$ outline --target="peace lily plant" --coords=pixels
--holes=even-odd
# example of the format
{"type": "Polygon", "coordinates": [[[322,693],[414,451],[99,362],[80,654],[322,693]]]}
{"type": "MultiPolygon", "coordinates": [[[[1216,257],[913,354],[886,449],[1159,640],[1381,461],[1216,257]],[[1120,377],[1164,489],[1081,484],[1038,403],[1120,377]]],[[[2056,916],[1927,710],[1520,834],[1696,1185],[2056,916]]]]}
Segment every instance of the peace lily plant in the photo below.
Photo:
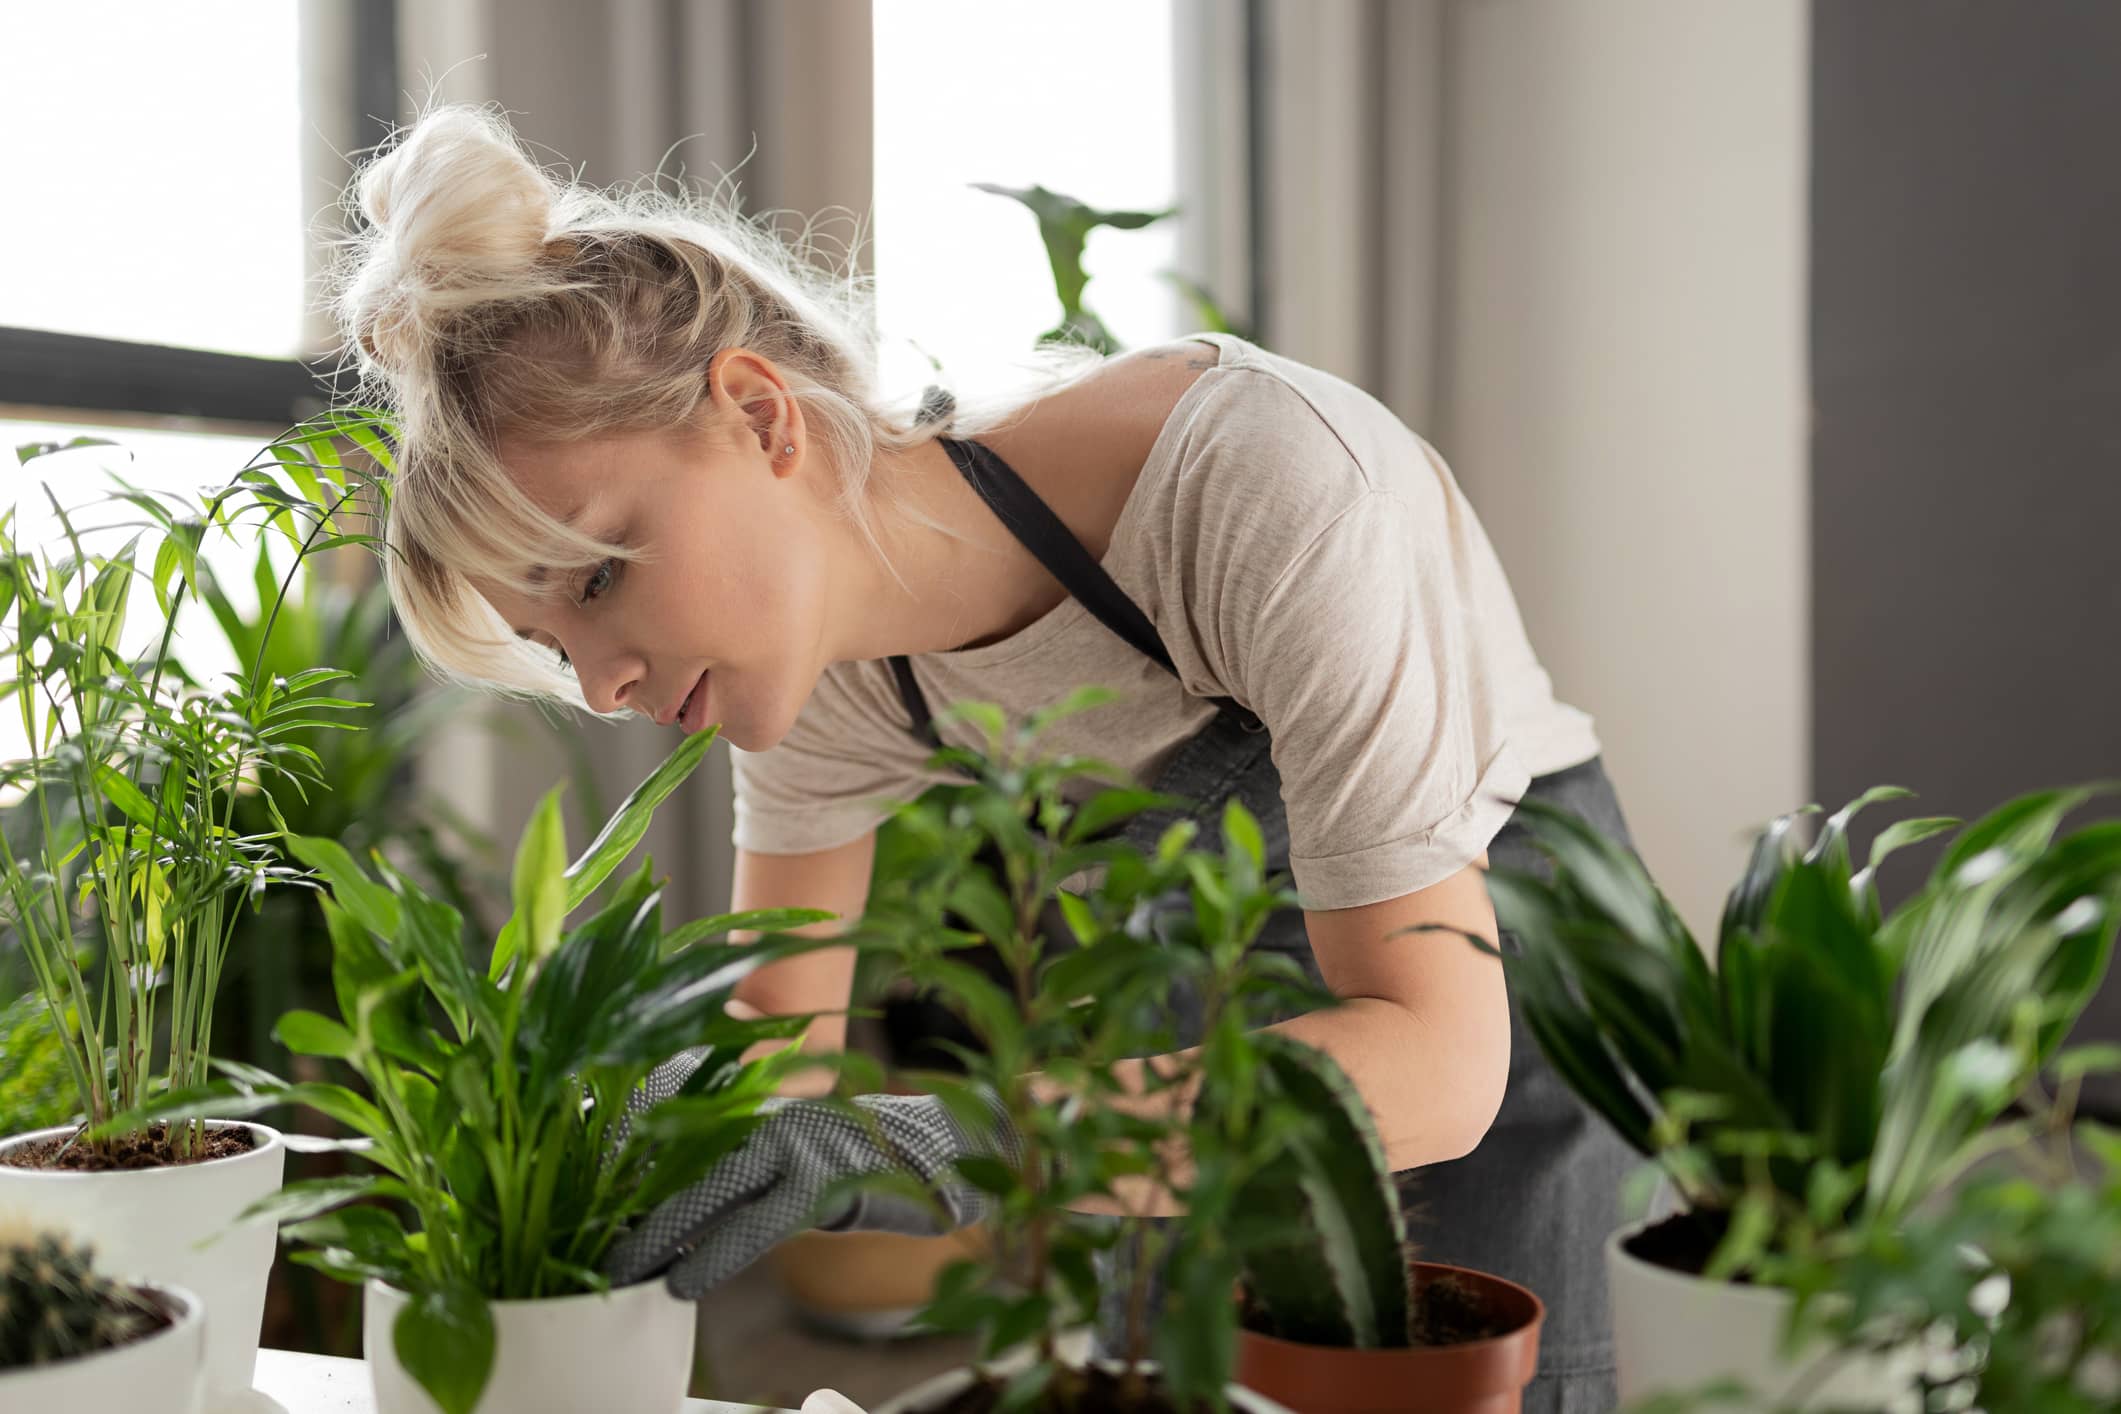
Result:
{"type": "MultiPolygon", "coordinates": [[[[368,450],[387,471],[388,452],[365,411],[352,408],[290,429],[220,489],[199,499],[140,490],[122,481],[105,505],[133,520],[98,527],[48,493],[56,531],[47,544],[22,543],[23,508],[0,515],[0,647],[13,667],[0,698],[20,718],[25,754],[0,766],[5,821],[0,833],[0,918],[8,970],[25,972],[42,1004],[80,1123],[0,1139],[0,1206],[91,1241],[115,1267],[194,1289],[215,1310],[207,1349],[214,1395],[248,1388],[272,1246],[269,1225],[202,1252],[197,1243],[280,1182],[284,1146],[269,1128],[197,1120],[163,1128],[138,1118],[157,1095],[205,1080],[219,983],[240,911],[269,888],[300,881],[275,850],[272,832],[237,829],[241,801],[272,803],[315,782],[315,755],[295,735],[339,725],[338,671],[322,665],[282,677],[261,670],[277,607],[308,556],[369,541],[355,515],[370,484],[340,459],[342,442],[368,450]],[[202,553],[212,537],[255,540],[278,536],[293,549],[287,577],[261,587],[267,626],[257,655],[219,682],[194,680],[175,653],[179,610],[203,583],[202,553]],[[126,633],[151,594],[156,615],[143,652],[126,633]]],[[[83,438],[17,448],[18,462],[77,447],[116,444],[83,438]]]]}
{"type": "Polygon", "coordinates": [[[781,930],[830,917],[807,909],[724,915],[666,928],[651,867],[645,864],[598,901],[594,896],[643,838],[655,808],[698,767],[715,735],[692,734],[627,798],[579,857],[568,863],[558,789],[545,795],[516,849],[509,916],[484,966],[464,949],[462,917],[378,854],[364,864],[332,840],[296,837],[292,850],[324,880],[338,1018],[298,1009],[281,1016],[276,1035],[292,1052],[345,1062],[367,1093],[329,1082],[288,1082],[254,1067],[222,1064],[225,1081],[166,1097],[156,1114],[236,1113],[297,1102],[349,1129],[370,1172],[288,1185],[245,1214],[279,1221],[300,1262],[366,1288],[364,1341],[381,1412],[676,1407],[689,1377],[694,1315],[656,1279],[613,1292],[598,1266],[625,1226],[701,1178],[750,1134],[758,1107],[798,1061],[793,1041],[811,1017],[736,1020],[723,1011],[738,981],[763,962],[823,943],[794,937],[733,944],[731,932],[781,930]],[[688,1048],[706,1048],[703,1063],[677,1094],[652,1106],[632,1105],[652,1069],[688,1048]],[[746,1063],[747,1048],[776,1039],[790,1045],[746,1063]],[[570,928],[568,914],[595,901],[593,914],[570,928]]]}

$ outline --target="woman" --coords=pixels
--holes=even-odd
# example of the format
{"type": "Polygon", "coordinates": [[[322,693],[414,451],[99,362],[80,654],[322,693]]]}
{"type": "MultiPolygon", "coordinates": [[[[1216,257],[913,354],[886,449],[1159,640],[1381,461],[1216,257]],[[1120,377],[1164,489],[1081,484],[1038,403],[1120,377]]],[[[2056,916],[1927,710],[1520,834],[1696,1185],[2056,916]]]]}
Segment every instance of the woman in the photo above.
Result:
{"type": "MultiPolygon", "coordinates": [[[[1551,1311],[1529,1409],[1606,1408],[1612,1401],[1599,1241],[1614,1223],[1625,1153],[1565,1091],[1513,1017],[1498,964],[1467,946],[1421,946],[1391,935],[1427,922],[1495,936],[1481,866],[1539,867],[1511,811],[1530,792],[1624,831],[1589,718],[1555,700],[1485,534],[1439,457],[1385,408],[1351,384],[1228,335],[1204,334],[1112,359],[1058,350],[1041,385],[950,418],[893,416],[873,388],[860,284],[832,282],[734,214],[651,195],[617,199],[552,183],[490,114],[443,107],[360,174],[357,197],[370,223],[340,268],[335,304],[376,402],[400,413],[399,474],[389,530],[391,588],[408,632],[428,659],[458,674],[695,732],[715,722],[736,749],[735,909],[813,905],[852,919],[864,906],[881,801],[928,785],[929,703],[979,697],[1022,714],[1085,682],[1119,688],[1122,702],[1063,722],[1047,745],[1109,759],[1215,817],[1232,793],[1250,805],[1309,907],[1267,942],[1302,959],[1346,1004],[1277,1025],[1332,1054],[1364,1094],[1395,1169],[1421,1169],[1415,1231],[1428,1257],[1485,1268],[1535,1287],[1551,1311]]],[[[895,1151],[821,1106],[790,1100],[699,1189],[674,1200],[614,1253],[616,1278],[664,1273],[690,1298],[801,1226],[919,1228],[921,1219],[870,1198],[821,1216],[815,1199],[832,1178],[902,1160],[930,1179],[961,1220],[978,1204],[949,1180],[952,1158],[1010,1136],[962,1134],[931,1099],[864,1096],[895,1151]]],[[[738,994],[763,1014],[844,1009],[853,961],[836,949],[762,968],[738,994]]],[[[843,1022],[824,1019],[806,1043],[836,1048],[843,1022]]]]}

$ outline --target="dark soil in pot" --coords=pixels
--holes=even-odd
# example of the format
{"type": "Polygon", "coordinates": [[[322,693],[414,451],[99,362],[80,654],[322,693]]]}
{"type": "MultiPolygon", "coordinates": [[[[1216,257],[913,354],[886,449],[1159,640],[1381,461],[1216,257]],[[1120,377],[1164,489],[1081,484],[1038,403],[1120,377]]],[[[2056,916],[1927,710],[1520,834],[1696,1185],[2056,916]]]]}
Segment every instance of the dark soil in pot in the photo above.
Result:
{"type": "MultiPolygon", "coordinates": [[[[1153,1375],[1142,1380],[1143,1396],[1130,1398],[1127,1381],[1117,1370],[1064,1368],[1057,1370],[1043,1398],[1031,1407],[1034,1414],[1153,1414],[1208,1414],[1209,1405],[1199,1402],[1183,1407],[1173,1402],[1153,1375]]],[[[998,1407],[1007,1382],[985,1377],[937,1405],[928,1406],[919,1414],[989,1414],[998,1407]]]]}
{"type": "MultiPolygon", "coordinates": [[[[1413,1290],[1411,1345],[1428,1347],[1454,1345],[1501,1336],[1516,1328],[1513,1323],[1498,1319],[1460,1278],[1449,1274],[1425,1278],[1413,1290]]],[[[1247,1292],[1240,1291],[1240,1323],[1245,1329],[1267,1335],[1275,1334],[1247,1292]]]]}
{"type": "MultiPolygon", "coordinates": [[[[1689,1212],[1675,1214],[1652,1225],[1622,1242],[1622,1250],[1641,1261],[1692,1276],[1699,1276],[1705,1271],[1714,1252],[1728,1230],[1729,1216],[1719,1212],[1689,1212]]],[[[1747,1284],[1750,1279],[1742,1275],[1732,1279],[1733,1284],[1747,1284]]]]}
{"type": "Polygon", "coordinates": [[[120,1136],[95,1147],[74,1142],[76,1134],[47,1138],[0,1153],[0,1165],[31,1169],[89,1172],[143,1170],[222,1159],[249,1152],[253,1147],[251,1130],[240,1128],[209,1130],[198,1154],[179,1159],[171,1148],[169,1126],[158,1121],[144,1132],[120,1136]]]}

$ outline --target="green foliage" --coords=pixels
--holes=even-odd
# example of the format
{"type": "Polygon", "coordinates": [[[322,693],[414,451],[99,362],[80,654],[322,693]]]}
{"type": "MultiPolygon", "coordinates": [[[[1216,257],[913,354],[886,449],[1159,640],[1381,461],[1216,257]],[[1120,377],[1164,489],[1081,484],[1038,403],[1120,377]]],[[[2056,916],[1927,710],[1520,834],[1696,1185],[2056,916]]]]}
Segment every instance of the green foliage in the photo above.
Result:
{"type": "MultiPolygon", "coordinates": [[[[300,736],[334,728],[347,702],[329,691],[344,674],[320,666],[285,675],[266,672],[261,652],[274,624],[268,612],[258,654],[220,684],[193,681],[173,654],[177,606],[203,584],[201,549],[210,535],[249,540],[279,537],[292,547],[294,565],[324,549],[371,542],[347,523],[363,485],[337,459],[335,439],[376,442],[363,410],[350,410],[299,426],[269,445],[270,465],[245,467],[229,485],[200,501],[142,492],[120,481],[114,501],[143,517],[120,545],[91,544],[69,511],[52,500],[63,534],[58,546],[18,545],[13,512],[0,517],[0,643],[15,671],[0,691],[20,714],[29,755],[0,767],[0,792],[10,801],[0,838],[0,923],[50,1015],[80,1112],[96,1125],[143,1102],[157,1084],[183,1087],[204,1080],[216,992],[238,914],[271,887],[300,877],[278,858],[270,833],[238,824],[237,803],[299,797],[318,783],[318,755],[300,736]],[[126,622],[150,591],[161,628],[147,654],[131,659],[120,649],[126,622]],[[165,1072],[157,1082],[153,1054],[166,1024],[165,1072]]],[[[260,585],[268,605],[285,600],[289,581],[260,585]]],[[[175,1139],[180,1155],[199,1142],[199,1130],[187,1125],[175,1139]]],[[[61,448],[36,443],[16,450],[23,460],[61,448]]]]}
{"type": "MultiPolygon", "coordinates": [[[[200,593],[227,645],[240,661],[260,660],[267,675],[290,678],[311,663],[332,663],[349,675],[335,690],[342,701],[332,727],[299,727],[285,739],[313,751],[316,781],[309,790],[269,801],[253,792],[235,802],[235,827],[241,834],[270,837],[283,826],[287,834],[335,839],[357,857],[381,849],[470,920],[469,936],[484,936],[473,870],[491,851],[490,843],[419,790],[415,755],[439,724],[468,707],[462,690],[434,686],[404,636],[390,631],[388,589],[380,577],[328,573],[360,568],[312,556],[291,579],[289,595],[275,606],[269,597],[247,614],[210,571],[202,571],[200,593]]],[[[331,949],[322,914],[306,891],[281,891],[242,912],[234,927],[221,1006],[234,1027],[224,1026],[215,1046],[219,1055],[282,1070],[290,1058],[269,1036],[273,1022],[284,1010],[329,1004],[331,949]]],[[[259,544],[252,578],[261,585],[279,582],[270,540],[259,544]]],[[[273,841],[282,863],[293,863],[282,841],[273,841]]]]}
{"type": "Polygon", "coordinates": [[[699,921],[683,929],[688,946],[667,948],[658,888],[647,864],[623,881],[586,921],[568,928],[565,915],[603,885],[640,841],[656,805],[700,764],[714,733],[693,734],[626,800],[587,849],[568,864],[557,789],[544,797],[517,850],[511,916],[491,976],[463,946],[461,917],[378,855],[364,866],[335,841],[297,836],[292,850],[325,880],[338,1018],[299,1009],[281,1017],[277,1035],[293,1052],[342,1060],[366,1082],[367,1098],[335,1083],[288,1083],[256,1068],[220,1062],[232,1082],[165,1097],[140,1116],[246,1113],[287,1102],[305,1103],[350,1129],[375,1172],[290,1184],[249,1210],[274,1216],[302,1250],[292,1259],[352,1283],[378,1277],[412,1296],[392,1333],[400,1358],[444,1410],[462,1414],[483,1390],[493,1355],[489,1300],[531,1299],[607,1288],[597,1266],[624,1226],[700,1178],[749,1134],[757,1107],[796,1060],[792,1047],[766,1062],[740,1060],[754,1042],[797,1037],[809,1017],[740,1021],[723,1014],[734,986],[760,964],[822,942],[786,937],[740,946],[726,939],[738,927],[774,932],[825,918],[807,909],[699,921]],[[626,1104],[655,1065],[695,1045],[711,1049],[679,1094],[629,1121],[626,1104]]]}
{"type": "Polygon", "coordinates": [[[0,1371],[59,1362],[125,1344],[154,1330],[162,1323],[152,1302],[133,1288],[97,1274],[90,1249],[50,1233],[0,1234],[0,1371]]]}
{"type": "Polygon", "coordinates": [[[1978,1172],[1935,1205],[1894,1224],[1871,1222],[1827,1236],[1815,1250],[1777,1266],[1774,1278],[1799,1294],[1792,1327],[1825,1335],[1847,1353],[1916,1347],[1934,1352],[1921,1376],[1922,1408],[2091,1414],[2112,1409],[2121,1392],[2121,1134],[2087,1119],[2071,1125],[2078,1078],[2091,1069],[2118,1069],[2116,1048],[2104,1046],[2059,1057],[2063,1094],[2052,1102],[2037,1086],[2029,1094],[2029,1117],[2001,1164],[1978,1172]]]}
{"type": "MultiPolygon", "coordinates": [[[[1090,232],[1102,227],[1120,230],[1138,230],[1177,214],[1177,208],[1155,211],[1104,210],[1036,184],[1024,189],[990,183],[973,183],[975,189],[1016,200],[1034,215],[1046,251],[1063,317],[1057,325],[1039,336],[1038,342],[1056,341],[1086,344],[1110,355],[1123,347],[1084,299],[1090,278],[1084,266],[1084,252],[1090,232]]],[[[1176,272],[1165,272],[1165,279],[1192,304],[1202,327],[1251,338],[1250,332],[1234,323],[1205,288],[1176,272]]]]}
{"type": "Polygon", "coordinates": [[[41,996],[25,992],[0,1008],[0,1134],[19,1134],[62,1125],[75,1115],[76,1096],[67,1071],[61,1037],[41,996]]]}
{"type": "Polygon", "coordinates": [[[1574,816],[1530,800],[1519,808],[1555,869],[1553,880],[1497,869],[1488,878],[1501,926],[1524,945],[1504,960],[1530,1029],[1558,1072],[1637,1149],[1658,1159],[1693,1213],[1721,1236],[1710,1275],[1757,1274],[1777,1254],[1801,1253],[1823,1234],[1870,1222],[1892,1227],[1999,1141],[1987,1131],[2079,1015],[2106,970],[2121,896],[2121,824],[2093,824],[2057,840],[2056,829],[2091,791],[2046,791],[2015,800],[1957,833],[1925,885],[1890,917],[1883,917],[1875,882],[1879,866],[1901,846],[1957,828],[1956,820],[1905,820],[1882,832],[1862,869],[1853,868],[1846,830],[1859,809],[1906,793],[1878,788],[1828,819],[1807,849],[1797,843],[1798,812],[1764,830],[1722,916],[1715,971],[1632,854],[1574,816]]]}
{"type": "Polygon", "coordinates": [[[1247,1220],[1259,1223],[1263,1237],[1244,1262],[1244,1285],[1262,1333],[1308,1344],[1361,1349],[1404,1346],[1411,1341],[1411,1302],[1404,1219],[1373,1118],[1353,1084],[1330,1058],[1310,1048],[1268,1032],[1256,1037],[1264,1067],[1262,1082],[1315,1123],[1292,1135],[1279,1156],[1248,1183],[1241,1204],[1247,1220]]]}
{"type": "Polygon", "coordinates": [[[1309,1120],[1265,1077],[1252,1028],[1254,1018],[1333,1003],[1285,960],[1249,947],[1273,911],[1295,905],[1282,880],[1265,876],[1257,824],[1234,802],[1228,805],[1219,849],[1194,849],[1191,824],[1175,824],[1148,850],[1117,834],[1129,821],[1171,801],[1127,784],[1118,769],[1092,759],[1038,754],[1039,737],[1057,717],[1103,703],[1108,695],[1088,689],[1018,725],[988,704],[959,704],[950,713],[982,730],[984,750],[942,749],[932,764],[965,771],[969,785],[925,796],[896,812],[901,864],[889,909],[865,920],[849,939],[952,1007],[979,1042],[961,1052],[965,1075],[910,1074],[973,1125],[981,1121],[981,1090],[998,1096],[1023,1144],[1016,1161],[978,1160],[960,1165],[960,1176],[996,1198],[992,1255],[948,1270],[924,1319],[935,1328],[980,1333],[982,1359],[1030,1343],[1039,1358],[1004,1398],[1009,1408],[1060,1407],[1075,1376],[1056,1362],[1055,1334],[1092,1316],[1099,1301],[1093,1254],[1124,1241],[1144,1255],[1130,1300],[1129,1356],[1157,1356],[1170,1394],[1219,1405],[1235,1352],[1234,1288],[1251,1242],[1284,1237],[1244,1223],[1244,1187],[1309,1120]],[[1171,1019],[1181,990],[1202,1000],[1201,1043],[1181,1052],[1171,1019]],[[1163,1321],[1148,1329],[1145,1281],[1160,1256],[1171,1260],[1163,1321]],[[1165,1230],[1140,1220],[1157,1191],[1181,1198],[1187,1215],[1165,1230]],[[1007,979],[999,984],[953,955],[984,941],[997,951],[1007,979]],[[1045,904],[1060,904],[1075,946],[1058,947],[1037,926],[1045,904]],[[1086,1215],[1086,1206],[1128,1215],[1115,1220],[1086,1215]],[[1158,906],[1175,894],[1186,907],[1158,906]]]}

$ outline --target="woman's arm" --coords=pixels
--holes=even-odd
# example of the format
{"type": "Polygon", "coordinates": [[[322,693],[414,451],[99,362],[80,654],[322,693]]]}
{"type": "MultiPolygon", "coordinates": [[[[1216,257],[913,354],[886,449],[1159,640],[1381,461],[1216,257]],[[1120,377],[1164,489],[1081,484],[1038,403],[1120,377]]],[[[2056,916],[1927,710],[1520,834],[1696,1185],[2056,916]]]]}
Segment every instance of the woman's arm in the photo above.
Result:
{"type": "MultiPolygon", "coordinates": [[[[866,904],[874,857],[875,832],[830,850],[800,855],[765,855],[739,849],[736,854],[731,911],[778,908],[818,908],[838,915],[835,919],[792,931],[812,936],[830,936],[844,931],[860,918],[866,904]]],[[[823,1011],[843,1013],[849,1004],[855,963],[853,948],[835,947],[786,958],[759,968],[736,987],[729,1010],[739,1016],[784,1015],[823,1011]]],[[[845,1048],[846,1018],[843,1014],[817,1017],[802,1038],[805,1053],[833,1053],[845,1048]]],[[[828,1072],[812,1069],[795,1073],[782,1088],[793,1096],[826,1094],[833,1082],[828,1072]]],[[[775,1050],[786,1043],[775,1041],[755,1045],[747,1057],[775,1050]]],[[[737,940],[750,941],[756,934],[738,933],[737,940]]]]}
{"type": "MultiPolygon", "coordinates": [[[[1462,1157],[1480,1142],[1499,1109],[1508,1075],[1511,1045],[1508,1005],[1500,962],[1453,933],[1392,935],[1421,924],[1437,924],[1496,940],[1497,927],[1482,875],[1486,857],[1433,887],[1359,908],[1306,913],[1307,931],[1325,981],[1343,1004],[1270,1027],[1331,1055],[1354,1083],[1375,1118],[1389,1166],[1395,1171],[1462,1157]]],[[[1176,1211],[1167,1194],[1145,1185],[1121,1195],[1126,1211],[1167,1215],[1176,1211]]],[[[1189,1051],[1121,1063],[1121,1080],[1139,1082],[1145,1066],[1170,1075],[1193,1054],[1189,1051]]],[[[1144,1097],[1142,1111],[1165,1113],[1192,1105],[1191,1089],[1175,1087],[1144,1097]]],[[[1057,1101],[1059,1087],[1035,1080],[1034,1093],[1057,1101]]],[[[1174,1177],[1183,1180],[1183,1156],[1173,1155],[1174,1177]]]]}

